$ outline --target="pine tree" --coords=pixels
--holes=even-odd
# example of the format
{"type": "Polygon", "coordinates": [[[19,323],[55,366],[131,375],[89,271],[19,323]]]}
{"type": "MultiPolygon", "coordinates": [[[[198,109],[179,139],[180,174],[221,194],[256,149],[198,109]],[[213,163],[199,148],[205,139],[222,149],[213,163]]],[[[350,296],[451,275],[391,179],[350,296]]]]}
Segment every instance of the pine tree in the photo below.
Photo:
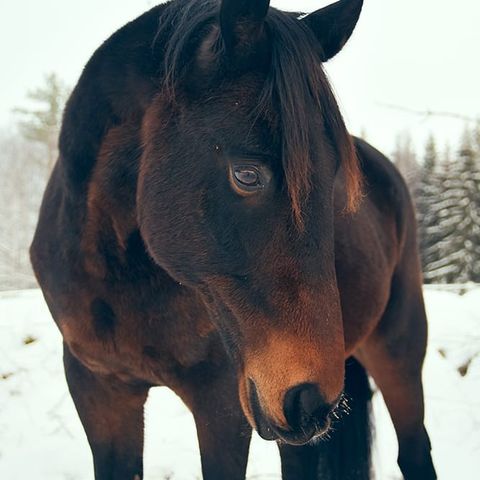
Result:
{"type": "Polygon", "coordinates": [[[472,142],[472,133],[466,129],[455,161],[444,162],[438,173],[440,195],[437,204],[432,207],[437,211],[438,232],[437,243],[437,258],[428,264],[426,276],[434,282],[445,283],[463,283],[471,281],[479,282],[480,276],[480,164],[472,142]]]}
{"type": "Polygon", "coordinates": [[[0,230],[0,289],[33,288],[36,284],[29,260],[28,250],[38,218],[38,211],[49,173],[57,156],[57,140],[66,93],[66,89],[56,75],[49,75],[42,86],[26,96],[33,104],[27,109],[15,109],[19,117],[19,128],[12,131],[0,130],[0,224],[10,226],[0,230]]]}
{"type": "Polygon", "coordinates": [[[474,126],[473,134],[474,146],[477,159],[477,161],[480,161],[480,119],[478,119],[475,128],[474,126]]]}
{"type": "Polygon", "coordinates": [[[404,132],[396,136],[396,144],[395,149],[392,154],[393,161],[403,176],[407,183],[411,192],[415,192],[417,188],[418,174],[419,167],[417,162],[416,155],[411,136],[408,132],[404,132]]]}
{"type": "Polygon", "coordinates": [[[420,251],[425,282],[430,283],[440,280],[436,271],[436,267],[437,263],[440,258],[439,245],[443,234],[440,228],[439,221],[439,210],[438,205],[441,192],[439,179],[437,173],[438,154],[434,137],[431,135],[428,140],[425,149],[424,160],[414,194],[417,212],[420,251]]]}
{"type": "Polygon", "coordinates": [[[463,191],[460,178],[460,169],[457,161],[453,161],[447,149],[444,161],[438,164],[436,175],[437,194],[431,205],[436,222],[435,258],[431,258],[426,274],[431,283],[454,283],[458,281],[462,256],[463,239],[458,233],[458,228],[463,219],[462,212],[463,191]]]}
{"type": "Polygon", "coordinates": [[[368,141],[368,136],[366,128],[363,126],[361,129],[359,137],[360,138],[365,141],[368,141]]]}
{"type": "Polygon", "coordinates": [[[463,255],[458,281],[463,282],[472,281],[476,282],[480,281],[480,164],[474,144],[473,138],[475,133],[466,129],[463,136],[459,153],[460,179],[464,191],[464,195],[461,203],[462,209],[462,220],[458,227],[458,234],[463,238],[463,255]]]}
{"type": "Polygon", "coordinates": [[[30,109],[22,108],[17,108],[14,110],[21,118],[18,124],[21,134],[26,140],[34,142],[44,146],[46,150],[46,166],[47,173],[50,171],[58,155],[57,143],[62,119],[64,105],[68,95],[68,89],[55,73],[51,73],[45,77],[44,85],[34,90],[27,93],[27,98],[36,106],[30,109]]]}

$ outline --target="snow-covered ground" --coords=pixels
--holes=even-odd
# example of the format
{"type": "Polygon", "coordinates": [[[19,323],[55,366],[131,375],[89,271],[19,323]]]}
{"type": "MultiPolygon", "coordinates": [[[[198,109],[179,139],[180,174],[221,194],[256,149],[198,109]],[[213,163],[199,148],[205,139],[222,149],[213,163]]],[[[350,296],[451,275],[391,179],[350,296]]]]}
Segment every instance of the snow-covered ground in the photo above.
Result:
{"type": "MultiPolygon", "coordinates": [[[[93,478],[89,448],[64,380],[61,357],[61,340],[39,291],[27,291],[0,295],[0,479],[17,480],[88,480],[93,478]]],[[[432,440],[434,460],[441,480],[467,480],[480,478],[480,288],[472,289],[463,295],[429,288],[425,291],[430,323],[430,344],[424,372],[427,410],[427,426],[432,440]]],[[[152,389],[146,408],[146,446],[145,450],[146,480],[192,480],[201,478],[197,443],[191,415],[177,398],[166,389],[152,389]]],[[[396,463],[396,442],[391,424],[380,395],[376,393],[374,402],[376,430],[374,464],[378,480],[400,479],[396,463]]],[[[248,474],[248,479],[280,479],[278,454],[274,444],[265,442],[255,436],[252,444],[248,474]]]]}

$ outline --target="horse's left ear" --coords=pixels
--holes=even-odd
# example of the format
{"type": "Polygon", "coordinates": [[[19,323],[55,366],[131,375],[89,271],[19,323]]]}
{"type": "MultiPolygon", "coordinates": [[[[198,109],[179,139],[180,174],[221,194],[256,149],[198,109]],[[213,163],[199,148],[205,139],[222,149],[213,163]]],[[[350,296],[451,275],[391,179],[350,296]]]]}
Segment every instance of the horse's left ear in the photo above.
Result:
{"type": "Polygon", "coordinates": [[[322,46],[324,54],[323,61],[326,61],[335,56],[343,47],[351,36],[359,18],[363,4],[363,0],[341,0],[337,2],[310,14],[302,19],[311,29],[319,40],[322,46]]]}
{"type": "Polygon", "coordinates": [[[221,32],[226,49],[228,53],[233,53],[238,47],[247,46],[253,47],[263,34],[264,21],[269,9],[270,0],[222,0],[220,12],[220,24],[221,32]]]}

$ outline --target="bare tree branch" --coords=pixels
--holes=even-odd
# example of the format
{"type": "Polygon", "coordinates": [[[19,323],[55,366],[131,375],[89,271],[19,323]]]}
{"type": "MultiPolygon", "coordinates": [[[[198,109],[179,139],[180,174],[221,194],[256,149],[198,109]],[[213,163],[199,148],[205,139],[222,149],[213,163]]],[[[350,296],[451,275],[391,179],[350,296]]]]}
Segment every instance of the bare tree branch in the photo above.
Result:
{"type": "Polygon", "coordinates": [[[393,110],[401,111],[407,113],[427,118],[434,117],[443,117],[455,119],[470,122],[475,122],[479,120],[476,118],[452,112],[441,111],[427,110],[418,110],[410,108],[392,104],[382,103],[376,103],[381,107],[393,110]]]}

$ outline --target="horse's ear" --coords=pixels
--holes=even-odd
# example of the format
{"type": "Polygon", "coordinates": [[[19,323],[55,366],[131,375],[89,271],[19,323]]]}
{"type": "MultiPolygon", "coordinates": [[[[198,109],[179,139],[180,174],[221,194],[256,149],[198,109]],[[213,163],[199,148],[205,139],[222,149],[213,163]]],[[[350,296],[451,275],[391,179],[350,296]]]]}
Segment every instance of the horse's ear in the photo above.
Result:
{"type": "Polygon", "coordinates": [[[323,61],[326,61],[335,56],[343,47],[351,36],[359,18],[363,4],[363,0],[341,0],[337,2],[310,14],[304,17],[302,21],[306,23],[314,33],[321,43],[323,50],[323,61]]]}
{"type": "Polygon", "coordinates": [[[222,0],[220,12],[220,24],[221,32],[227,53],[232,53],[243,44],[247,45],[251,47],[259,40],[263,32],[264,21],[269,8],[270,0],[222,0]]]}

